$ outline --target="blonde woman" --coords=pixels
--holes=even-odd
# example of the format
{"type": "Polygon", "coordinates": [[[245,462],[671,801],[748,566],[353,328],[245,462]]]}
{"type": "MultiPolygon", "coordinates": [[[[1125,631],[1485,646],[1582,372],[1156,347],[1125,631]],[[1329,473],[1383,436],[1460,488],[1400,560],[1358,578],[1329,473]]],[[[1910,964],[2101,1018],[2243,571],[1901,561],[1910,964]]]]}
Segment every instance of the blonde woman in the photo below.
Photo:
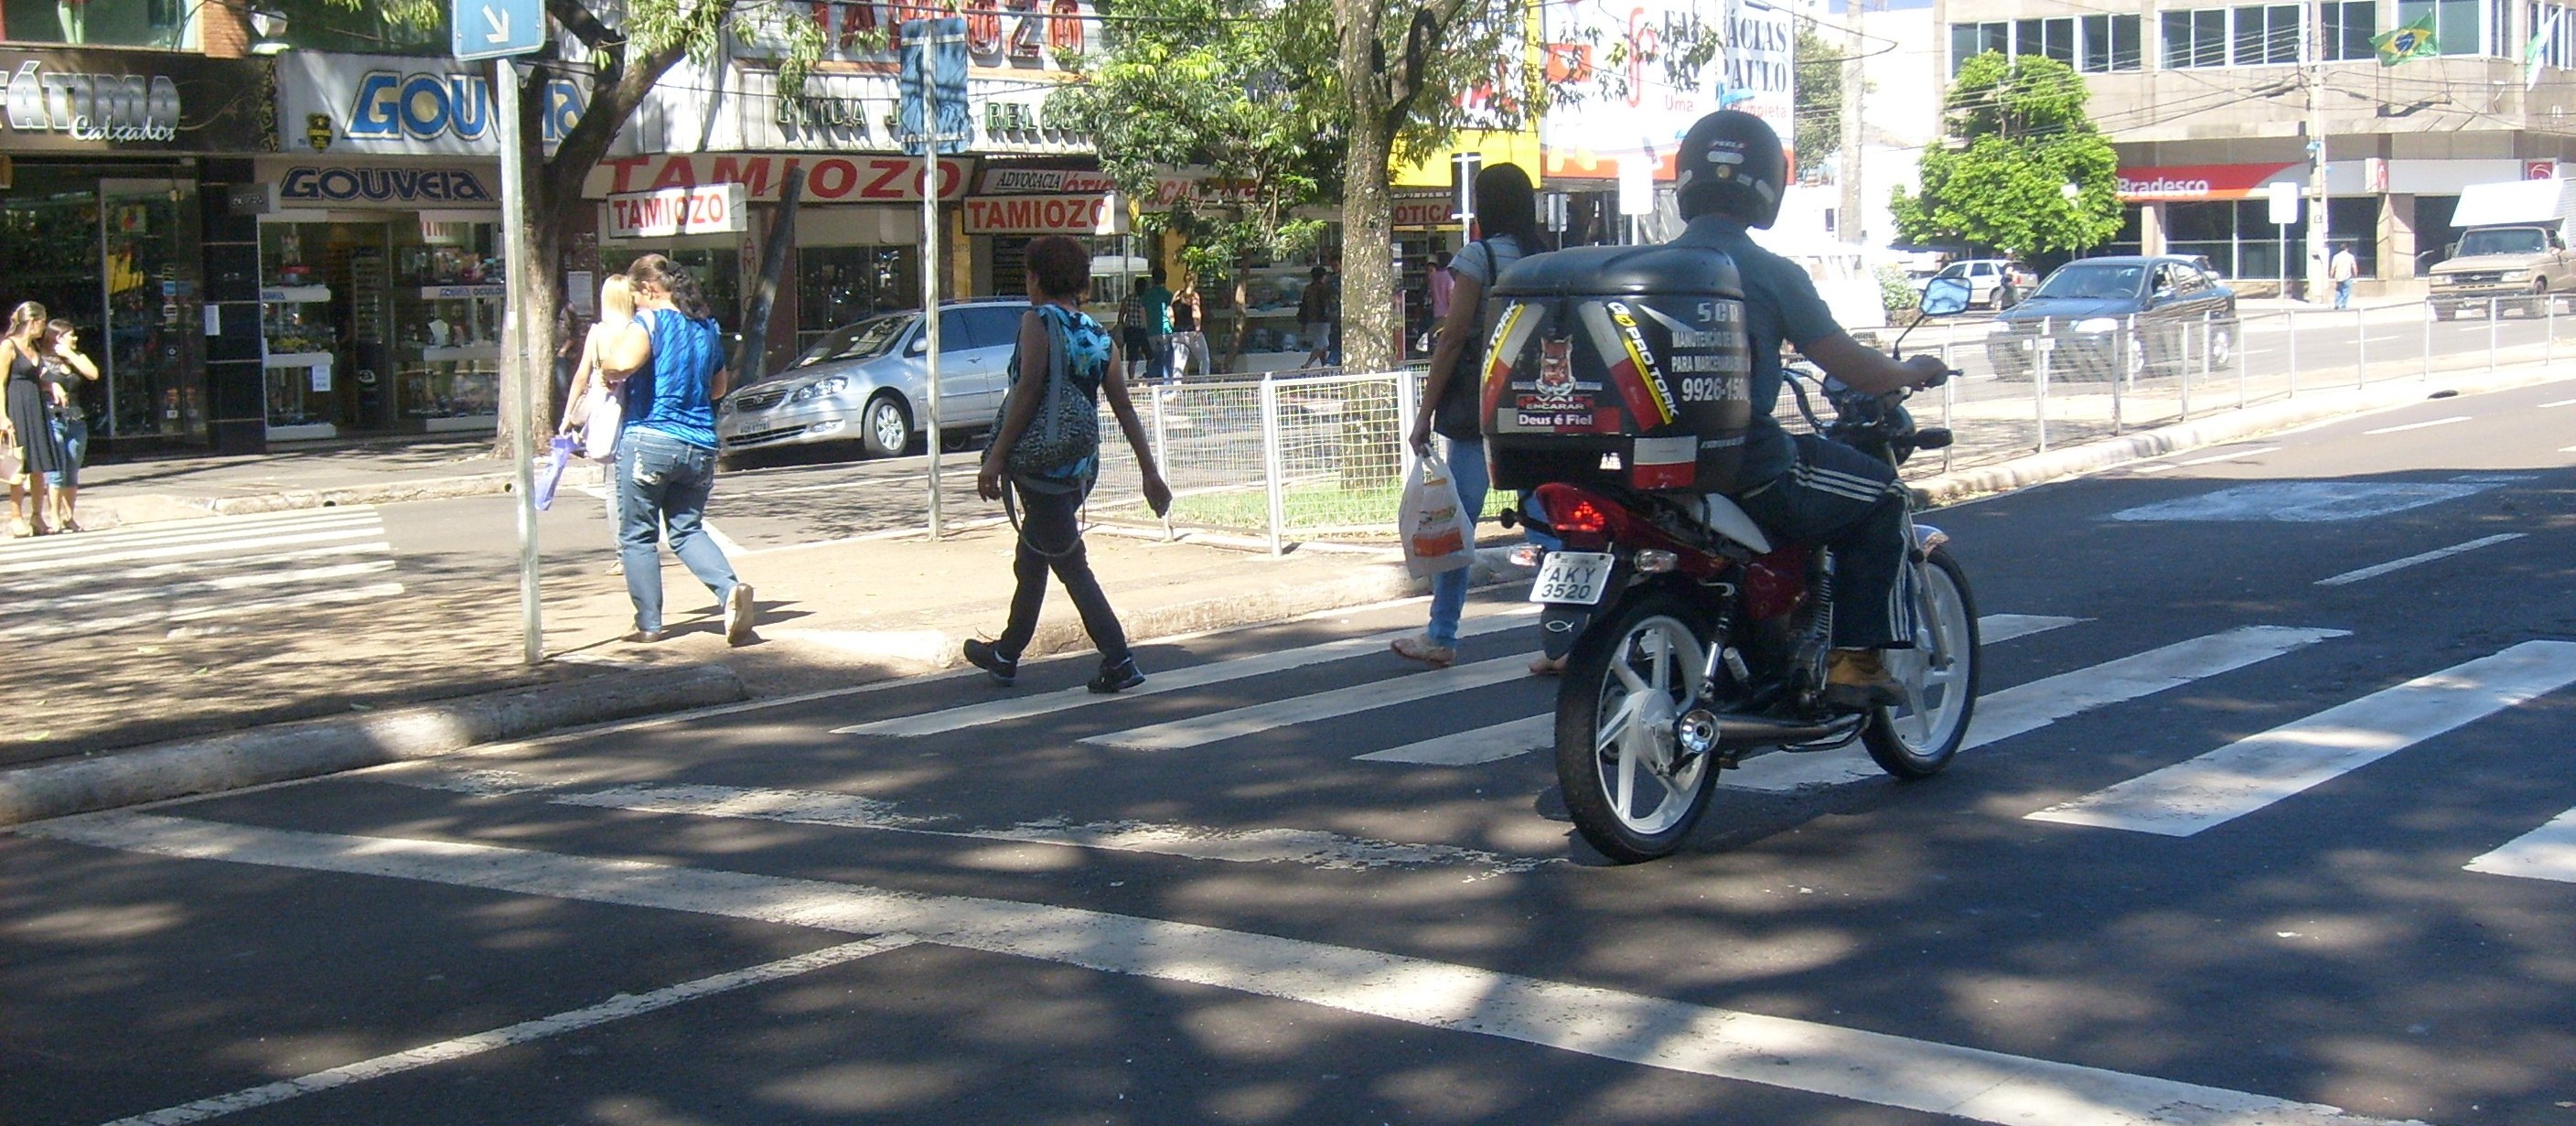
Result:
{"type": "Polygon", "coordinates": [[[65,319],[49,321],[42,374],[50,397],[50,425],[55,441],[63,456],[59,472],[45,474],[45,482],[53,496],[52,521],[56,531],[83,531],[75,516],[79,476],[90,437],[77,386],[100,378],[99,366],[80,350],[77,328],[65,319]]]}
{"type": "Polygon", "coordinates": [[[49,354],[44,343],[49,319],[44,305],[25,301],[12,312],[5,338],[0,338],[0,372],[5,372],[6,427],[19,452],[21,476],[33,505],[29,514],[29,531],[40,536],[53,530],[43,521],[50,508],[46,474],[60,474],[66,459],[49,423],[49,398],[42,375],[49,354]]]}
{"type": "MultiPolygon", "coordinates": [[[[600,316],[587,333],[566,399],[564,422],[558,432],[580,431],[584,457],[613,468],[604,478],[608,482],[607,513],[614,546],[622,520],[613,469],[622,422],[624,374],[607,372],[598,361],[603,340],[636,320],[636,306],[632,285],[626,274],[613,272],[602,281],[599,299],[600,316]]],[[[607,572],[615,575],[623,570],[622,559],[612,559],[607,572]]]]}

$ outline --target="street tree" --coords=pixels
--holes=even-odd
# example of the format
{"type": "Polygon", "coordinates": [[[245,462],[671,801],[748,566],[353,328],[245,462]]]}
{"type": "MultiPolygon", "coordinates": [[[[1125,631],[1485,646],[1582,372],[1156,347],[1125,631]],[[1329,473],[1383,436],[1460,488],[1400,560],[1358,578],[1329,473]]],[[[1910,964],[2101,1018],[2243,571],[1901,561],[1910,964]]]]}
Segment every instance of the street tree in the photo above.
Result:
{"type": "Polygon", "coordinates": [[[1166,230],[1185,238],[1181,264],[1196,276],[1232,278],[1233,341],[1220,366],[1230,371],[1239,360],[1244,338],[1245,274],[1257,262],[1283,258],[1315,246],[1326,225],[1312,213],[1338,195],[1340,133],[1325,101],[1313,85],[1297,81],[1292,69],[1299,27],[1288,19],[1245,19],[1227,15],[1233,6],[1206,0],[1123,0],[1083,78],[1052,96],[1048,109],[1091,137],[1102,166],[1125,198],[1155,201],[1138,218],[1150,244],[1166,230]],[[1181,168],[1204,169],[1207,177],[1168,200],[1157,199],[1166,174],[1181,168]]]}
{"type": "Polygon", "coordinates": [[[1841,120],[1843,114],[1845,51],[1819,34],[1814,19],[1801,19],[1796,27],[1793,43],[1794,74],[1793,149],[1802,168],[1819,170],[1830,166],[1842,147],[1841,120]]]}
{"type": "Polygon", "coordinates": [[[1945,99],[1945,129],[1950,142],[1926,149],[1919,162],[1921,193],[1898,187],[1891,202],[1895,221],[1904,238],[1917,242],[1960,242],[1998,248],[2015,256],[2086,250],[2114,238],[2121,224],[2114,149],[2084,111],[2088,92],[2080,76],[2064,63],[2034,55],[2012,58],[1990,51],[1966,61],[1945,99]]]}

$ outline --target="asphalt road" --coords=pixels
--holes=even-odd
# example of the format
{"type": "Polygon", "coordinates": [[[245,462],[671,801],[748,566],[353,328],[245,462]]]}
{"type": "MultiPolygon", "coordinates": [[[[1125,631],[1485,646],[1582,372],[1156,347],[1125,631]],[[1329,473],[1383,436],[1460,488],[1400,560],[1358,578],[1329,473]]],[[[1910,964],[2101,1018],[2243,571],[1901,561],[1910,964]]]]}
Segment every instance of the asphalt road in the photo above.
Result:
{"type": "Polygon", "coordinates": [[[21,828],[0,843],[0,1119],[21,1126],[122,1121],[620,1123],[956,1122],[1317,1123],[2567,1123],[2576,1112],[2576,778],[2565,758],[2575,720],[2576,400],[2564,386],[2443,400],[2166,459],[1933,514],[1970,570],[1989,634],[1976,748],[1933,781],[1895,785],[1854,750],[1750,760],[1685,853],[1647,866],[1608,868],[1572,838],[1535,739],[1457,734],[1546,714],[1554,685],[1511,674],[1534,646],[1509,592],[1477,600],[1458,669],[1428,674],[1384,653],[1382,634],[1419,624],[1415,604],[1146,646],[1147,692],[1102,701],[1079,692],[1089,660],[1035,663],[1012,691],[956,674],[565,737],[522,748],[21,828]]]}

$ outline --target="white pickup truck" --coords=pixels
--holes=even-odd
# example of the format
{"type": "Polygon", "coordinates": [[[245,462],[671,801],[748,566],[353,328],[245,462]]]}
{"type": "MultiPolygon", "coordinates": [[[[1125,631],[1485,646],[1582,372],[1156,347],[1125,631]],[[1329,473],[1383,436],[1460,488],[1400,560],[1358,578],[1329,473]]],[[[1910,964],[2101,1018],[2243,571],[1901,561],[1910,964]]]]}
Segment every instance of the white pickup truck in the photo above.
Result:
{"type": "Polygon", "coordinates": [[[2448,319],[2466,312],[2497,313],[2516,310],[2535,315],[2544,311],[2548,302],[2576,292],[2576,257],[2567,248],[2571,225],[2576,227],[2576,181],[2542,180],[2465,186],[2452,223],[2463,231],[2450,256],[2430,270],[2430,306],[2435,319],[2448,319]]]}

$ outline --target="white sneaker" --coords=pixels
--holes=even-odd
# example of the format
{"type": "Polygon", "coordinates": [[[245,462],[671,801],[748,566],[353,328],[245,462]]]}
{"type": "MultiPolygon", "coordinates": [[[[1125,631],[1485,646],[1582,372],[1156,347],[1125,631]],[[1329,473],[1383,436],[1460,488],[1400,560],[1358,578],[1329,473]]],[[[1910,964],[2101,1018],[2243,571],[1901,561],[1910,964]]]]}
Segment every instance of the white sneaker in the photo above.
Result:
{"type": "Polygon", "coordinates": [[[753,587],[746,583],[739,583],[728,592],[724,606],[724,622],[726,639],[729,645],[740,646],[750,642],[757,613],[753,587]]]}

